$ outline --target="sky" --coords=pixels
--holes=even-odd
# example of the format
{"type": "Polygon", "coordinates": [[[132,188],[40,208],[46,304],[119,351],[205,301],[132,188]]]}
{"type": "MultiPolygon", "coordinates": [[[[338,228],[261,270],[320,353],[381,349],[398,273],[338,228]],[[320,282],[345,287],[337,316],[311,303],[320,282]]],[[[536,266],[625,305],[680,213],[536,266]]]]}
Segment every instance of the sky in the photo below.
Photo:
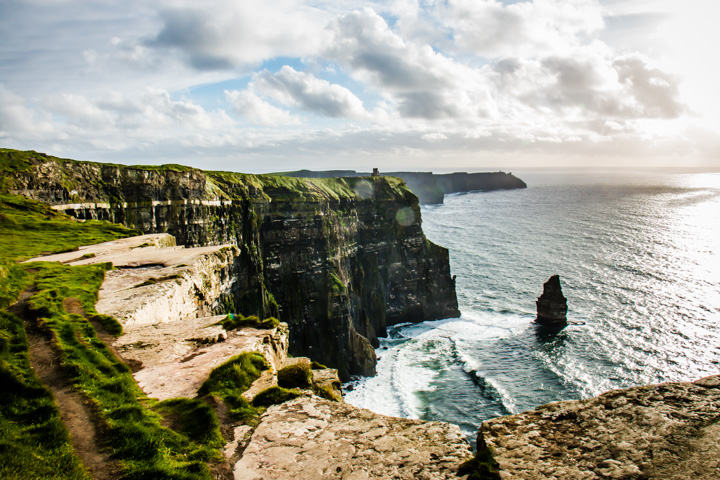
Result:
{"type": "Polygon", "coordinates": [[[259,173],[300,169],[463,170],[472,171],[537,167],[683,167],[720,168],[720,67],[715,50],[720,43],[720,2],[693,0],[409,0],[382,1],[318,0],[159,0],[0,0],[0,147],[39,151],[66,158],[132,164],[178,163],[206,169],[259,173]]]}

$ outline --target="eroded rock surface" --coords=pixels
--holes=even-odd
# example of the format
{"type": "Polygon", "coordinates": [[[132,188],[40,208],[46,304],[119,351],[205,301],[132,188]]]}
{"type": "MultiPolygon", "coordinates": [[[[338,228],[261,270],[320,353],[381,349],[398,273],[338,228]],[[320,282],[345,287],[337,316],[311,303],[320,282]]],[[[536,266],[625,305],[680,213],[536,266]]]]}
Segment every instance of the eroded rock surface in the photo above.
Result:
{"type": "Polygon", "coordinates": [[[333,402],[313,397],[303,397],[269,408],[262,418],[234,471],[236,480],[252,480],[393,479],[424,480],[457,479],[457,466],[472,455],[470,447],[457,426],[445,423],[388,417],[342,403],[333,402]]]}
{"type": "Polygon", "coordinates": [[[521,414],[493,419],[482,424],[486,443],[494,449],[495,458],[500,465],[502,479],[547,479],[580,480],[609,479],[708,480],[720,478],[720,376],[713,376],[690,383],[669,383],[612,391],[588,400],[555,402],[521,414]]]}
{"type": "Polygon", "coordinates": [[[268,331],[248,328],[227,332],[218,323],[225,315],[207,316],[225,309],[225,305],[232,302],[238,280],[234,265],[240,250],[233,246],[218,246],[189,248],[177,247],[172,236],[165,234],[149,234],[81,248],[77,251],[39,258],[45,261],[58,261],[74,265],[112,261],[115,268],[107,273],[96,306],[97,312],[115,317],[123,326],[123,334],[112,344],[124,359],[133,367],[135,380],[148,396],[162,400],[175,397],[192,398],[213,369],[237,354],[254,351],[264,354],[272,369],[280,368],[287,358],[288,330],[286,323],[268,331]]]}

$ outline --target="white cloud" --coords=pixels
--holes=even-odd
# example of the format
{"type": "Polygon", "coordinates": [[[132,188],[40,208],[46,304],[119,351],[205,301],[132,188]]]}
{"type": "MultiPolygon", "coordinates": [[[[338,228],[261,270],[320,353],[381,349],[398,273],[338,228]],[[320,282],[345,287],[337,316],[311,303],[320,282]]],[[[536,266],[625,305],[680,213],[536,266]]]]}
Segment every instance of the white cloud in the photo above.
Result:
{"type": "Polygon", "coordinates": [[[330,27],[333,34],[332,46],[324,54],[350,71],[354,78],[371,85],[387,97],[394,101],[400,114],[405,117],[431,119],[486,116],[485,110],[489,97],[483,79],[477,71],[436,52],[428,45],[409,43],[392,31],[385,20],[374,11],[368,8],[339,17],[330,27]]]}
{"type": "Polygon", "coordinates": [[[241,2],[230,0],[212,0],[199,6],[191,2],[184,2],[159,11],[163,26],[154,38],[146,42],[147,47],[161,49],[174,49],[180,51],[191,65],[198,70],[228,69],[247,64],[255,64],[267,59],[279,56],[302,56],[316,53],[324,42],[323,27],[330,17],[323,11],[309,7],[300,2],[289,0],[274,0],[270,2],[241,2]]]}
{"type": "Polygon", "coordinates": [[[579,44],[579,37],[590,34],[601,29],[604,25],[601,8],[596,0],[540,0],[506,3],[495,0],[449,0],[443,11],[444,25],[454,33],[455,48],[486,57],[515,56],[528,56],[532,57],[565,53],[570,48],[579,44]]]}
{"type": "Polygon", "coordinates": [[[426,164],[516,158],[558,160],[601,149],[605,157],[659,158],[665,153],[649,144],[675,145],[666,150],[695,152],[709,162],[717,161],[695,141],[707,143],[711,132],[720,130],[720,115],[713,81],[714,63],[707,60],[713,34],[711,8],[690,0],[687,8],[670,0],[394,0],[390,2],[337,0],[281,0],[269,2],[214,0],[201,4],[188,0],[100,2],[4,2],[0,8],[0,79],[0,137],[6,145],[59,149],[66,156],[124,161],[139,157],[143,163],[183,157],[209,159],[252,158],[257,166],[279,161],[327,162],[327,169],[362,158],[384,158],[402,164],[405,155],[426,164]]]}
{"type": "Polygon", "coordinates": [[[231,104],[236,113],[246,118],[253,124],[269,126],[296,125],[300,123],[299,119],[291,114],[287,111],[277,107],[263,100],[253,93],[248,91],[227,91],[226,89],[225,94],[227,99],[231,104]]]}
{"type": "Polygon", "coordinates": [[[352,92],[343,86],[320,79],[309,73],[299,72],[286,65],[281,68],[279,72],[273,73],[265,69],[253,77],[252,88],[286,105],[296,106],[310,112],[329,117],[367,118],[368,114],[363,107],[362,101],[355,96],[352,92]]]}
{"type": "Polygon", "coordinates": [[[447,140],[448,138],[445,134],[437,132],[433,132],[435,133],[429,133],[422,135],[422,139],[426,141],[438,141],[447,140]]]}

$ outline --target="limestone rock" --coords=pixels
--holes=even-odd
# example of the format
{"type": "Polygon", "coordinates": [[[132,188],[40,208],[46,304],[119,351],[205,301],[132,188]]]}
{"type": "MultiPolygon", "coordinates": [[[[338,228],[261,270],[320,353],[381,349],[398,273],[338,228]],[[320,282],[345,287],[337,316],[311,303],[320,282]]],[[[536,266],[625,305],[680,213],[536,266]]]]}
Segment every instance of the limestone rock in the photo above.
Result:
{"type": "Polygon", "coordinates": [[[193,168],[168,165],[160,169],[68,161],[41,154],[28,156],[26,168],[8,173],[5,184],[13,192],[50,203],[56,209],[82,220],[97,219],[114,221],[147,233],[170,233],[184,246],[234,245],[238,253],[230,258],[235,273],[232,299],[235,312],[264,318],[273,316],[289,324],[292,355],[309,357],[337,369],[343,381],[353,374],[373,375],[376,362],[374,350],[389,325],[459,316],[454,283],[451,278],[448,251],[426,239],[422,231],[418,199],[399,179],[391,177],[351,178],[318,181],[224,172],[205,172],[193,168]]]}
{"type": "Polygon", "coordinates": [[[567,301],[562,292],[559,276],[554,274],[544,285],[543,293],[538,299],[536,303],[537,307],[537,322],[543,326],[554,327],[562,327],[567,325],[567,301]]]}
{"type": "Polygon", "coordinates": [[[235,259],[241,254],[235,246],[215,246],[191,248],[176,247],[173,236],[165,234],[150,234],[84,247],[78,251],[43,257],[44,261],[58,261],[75,265],[111,261],[116,268],[108,272],[99,294],[96,311],[115,317],[123,326],[123,334],[112,345],[127,363],[135,367],[134,377],[147,396],[162,400],[175,397],[193,397],[213,369],[239,353],[254,351],[264,355],[271,367],[269,376],[286,362],[289,339],[288,326],[282,322],[276,329],[262,330],[248,328],[227,332],[217,324],[225,315],[207,316],[224,309],[235,295],[238,278],[235,259]]]}
{"type": "Polygon", "coordinates": [[[714,376],[691,383],[669,383],[612,391],[588,400],[554,402],[521,414],[485,421],[482,426],[485,440],[494,451],[494,456],[500,465],[502,478],[537,480],[550,478],[559,480],[602,479],[712,480],[720,477],[720,376],[714,376]]]}
{"type": "Polygon", "coordinates": [[[234,470],[235,478],[245,480],[397,479],[428,480],[457,479],[457,468],[461,462],[472,456],[470,447],[457,426],[445,423],[388,417],[345,404],[312,397],[303,397],[270,408],[263,416],[234,470]]]}

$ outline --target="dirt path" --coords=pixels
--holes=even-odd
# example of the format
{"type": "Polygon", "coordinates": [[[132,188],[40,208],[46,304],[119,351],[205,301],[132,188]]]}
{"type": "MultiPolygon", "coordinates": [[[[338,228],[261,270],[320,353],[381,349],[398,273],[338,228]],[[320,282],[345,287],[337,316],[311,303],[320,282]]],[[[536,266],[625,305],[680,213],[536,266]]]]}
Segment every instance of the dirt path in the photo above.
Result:
{"type": "Polygon", "coordinates": [[[60,368],[58,355],[51,345],[50,335],[40,331],[35,321],[29,318],[25,311],[25,302],[32,295],[32,291],[26,289],[17,303],[10,307],[11,312],[24,320],[29,349],[29,356],[32,367],[40,380],[54,395],[62,420],[70,434],[72,445],[88,471],[96,480],[110,480],[118,478],[119,469],[117,463],[111,460],[108,454],[99,449],[100,439],[97,433],[94,413],[88,401],[84,396],[72,389],[72,385],[60,368]]]}

